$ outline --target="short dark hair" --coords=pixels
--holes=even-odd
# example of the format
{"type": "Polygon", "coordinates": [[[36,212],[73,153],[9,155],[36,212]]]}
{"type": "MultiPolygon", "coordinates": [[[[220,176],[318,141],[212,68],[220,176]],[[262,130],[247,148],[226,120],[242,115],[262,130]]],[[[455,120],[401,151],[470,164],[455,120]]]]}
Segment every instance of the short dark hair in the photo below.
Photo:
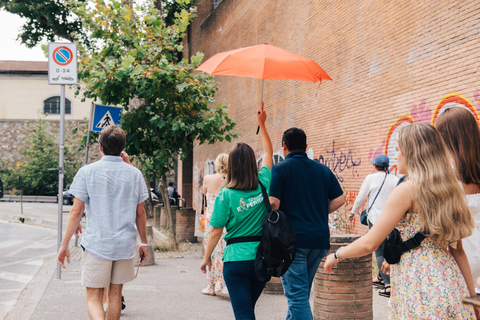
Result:
{"type": "Polygon", "coordinates": [[[126,135],[124,131],[120,128],[114,125],[110,125],[103,128],[99,136],[99,143],[102,145],[104,154],[107,155],[119,156],[125,147],[126,141],[126,135]]]}
{"type": "Polygon", "coordinates": [[[168,186],[169,184],[169,186],[173,186],[173,182],[169,182],[168,186]]]}
{"type": "Polygon", "coordinates": [[[258,169],[254,151],[248,144],[242,143],[237,143],[229,154],[228,161],[227,184],[227,188],[241,190],[256,190],[258,187],[258,169]]]}
{"type": "Polygon", "coordinates": [[[305,132],[301,129],[297,128],[293,128],[287,129],[284,133],[282,139],[282,144],[285,143],[287,148],[290,152],[297,151],[301,151],[305,152],[307,147],[306,140],[306,136],[305,132]]]}
{"type": "Polygon", "coordinates": [[[388,165],[384,166],[378,165],[379,164],[374,164],[376,170],[379,171],[385,171],[387,170],[389,166],[388,165]]]}

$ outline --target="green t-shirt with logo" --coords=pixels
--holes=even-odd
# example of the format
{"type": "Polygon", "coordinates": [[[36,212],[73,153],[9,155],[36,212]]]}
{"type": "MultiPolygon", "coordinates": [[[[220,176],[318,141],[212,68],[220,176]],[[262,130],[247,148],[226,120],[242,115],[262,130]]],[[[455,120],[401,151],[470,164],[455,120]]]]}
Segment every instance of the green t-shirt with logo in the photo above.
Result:
{"type": "MultiPolygon", "coordinates": [[[[262,222],[267,214],[260,185],[256,190],[236,190],[225,187],[221,190],[216,198],[214,208],[210,222],[211,227],[221,228],[226,227],[225,242],[232,238],[247,236],[261,236],[262,232],[262,222]]],[[[229,245],[224,249],[223,258],[224,262],[254,260],[259,243],[259,241],[255,242],[250,242],[236,243],[229,245]]],[[[258,175],[258,179],[264,186],[268,192],[271,182],[271,171],[269,167],[264,165],[260,169],[258,175]]]]}

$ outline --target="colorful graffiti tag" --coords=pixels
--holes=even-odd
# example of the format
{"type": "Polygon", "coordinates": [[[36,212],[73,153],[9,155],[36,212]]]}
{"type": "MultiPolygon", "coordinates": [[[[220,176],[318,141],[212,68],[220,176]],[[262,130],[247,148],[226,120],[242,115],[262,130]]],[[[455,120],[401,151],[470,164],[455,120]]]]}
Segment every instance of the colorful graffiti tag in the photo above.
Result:
{"type": "MultiPolygon", "coordinates": [[[[451,107],[461,107],[470,110],[479,122],[479,115],[477,110],[469,100],[461,95],[459,94],[453,93],[447,95],[442,98],[434,110],[433,114],[428,110],[426,110],[426,105],[425,100],[421,102],[418,107],[413,105],[411,114],[404,114],[399,117],[395,121],[390,127],[387,133],[387,137],[383,143],[383,153],[389,157],[392,171],[396,171],[396,162],[395,158],[396,154],[396,144],[398,131],[405,126],[417,122],[426,122],[435,125],[435,121],[442,112],[451,107]]],[[[478,92],[475,95],[477,102],[478,100],[478,92]]]]}

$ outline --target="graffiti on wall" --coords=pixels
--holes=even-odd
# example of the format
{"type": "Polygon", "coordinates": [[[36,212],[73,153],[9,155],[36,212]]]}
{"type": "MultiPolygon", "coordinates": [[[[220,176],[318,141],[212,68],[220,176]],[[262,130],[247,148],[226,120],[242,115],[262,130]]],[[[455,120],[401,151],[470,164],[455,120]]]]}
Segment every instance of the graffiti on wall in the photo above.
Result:
{"type": "Polygon", "coordinates": [[[325,165],[330,168],[340,182],[344,182],[344,171],[350,171],[353,176],[359,176],[356,169],[361,163],[361,159],[354,156],[353,150],[349,150],[345,152],[335,147],[335,141],[333,141],[331,150],[327,150],[325,155],[320,155],[317,161],[325,165]]]}
{"type": "MultiPolygon", "coordinates": [[[[426,109],[426,104],[424,100],[418,106],[413,106],[410,114],[404,114],[399,116],[390,127],[387,133],[386,139],[383,143],[383,148],[382,153],[386,154],[389,158],[391,166],[391,169],[396,170],[396,148],[398,131],[403,127],[411,124],[417,122],[429,123],[433,125],[440,114],[447,109],[453,107],[461,107],[470,110],[479,122],[479,115],[477,109],[467,98],[455,93],[446,95],[442,98],[432,113],[431,111],[426,109]]],[[[479,97],[478,93],[475,93],[475,98],[478,108],[479,97]]]]}

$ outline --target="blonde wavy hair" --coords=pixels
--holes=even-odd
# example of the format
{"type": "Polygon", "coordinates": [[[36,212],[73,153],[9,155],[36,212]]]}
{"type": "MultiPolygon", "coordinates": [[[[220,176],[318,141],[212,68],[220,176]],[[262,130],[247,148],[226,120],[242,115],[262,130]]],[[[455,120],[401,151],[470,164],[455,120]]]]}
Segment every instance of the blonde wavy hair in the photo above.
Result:
{"type": "Polygon", "coordinates": [[[215,169],[217,173],[226,174],[228,173],[228,154],[224,153],[220,153],[215,160],[214,165],[215,165],[215,169]]]}
{"type": "Polygon", "coordinates": [[[397,143],[404,156],[404,164],[412,190],[412,195],[418,211],[420,230],[434,241],[457,241],[470,235],[474,226],[473,218],[468,208],[464,193],[458,182],[453,168],[447,156],[447,150],[444,142],[440,134],[432,125],[424,123],[415,123],[401,129],[398,134],[397,143]]]}

